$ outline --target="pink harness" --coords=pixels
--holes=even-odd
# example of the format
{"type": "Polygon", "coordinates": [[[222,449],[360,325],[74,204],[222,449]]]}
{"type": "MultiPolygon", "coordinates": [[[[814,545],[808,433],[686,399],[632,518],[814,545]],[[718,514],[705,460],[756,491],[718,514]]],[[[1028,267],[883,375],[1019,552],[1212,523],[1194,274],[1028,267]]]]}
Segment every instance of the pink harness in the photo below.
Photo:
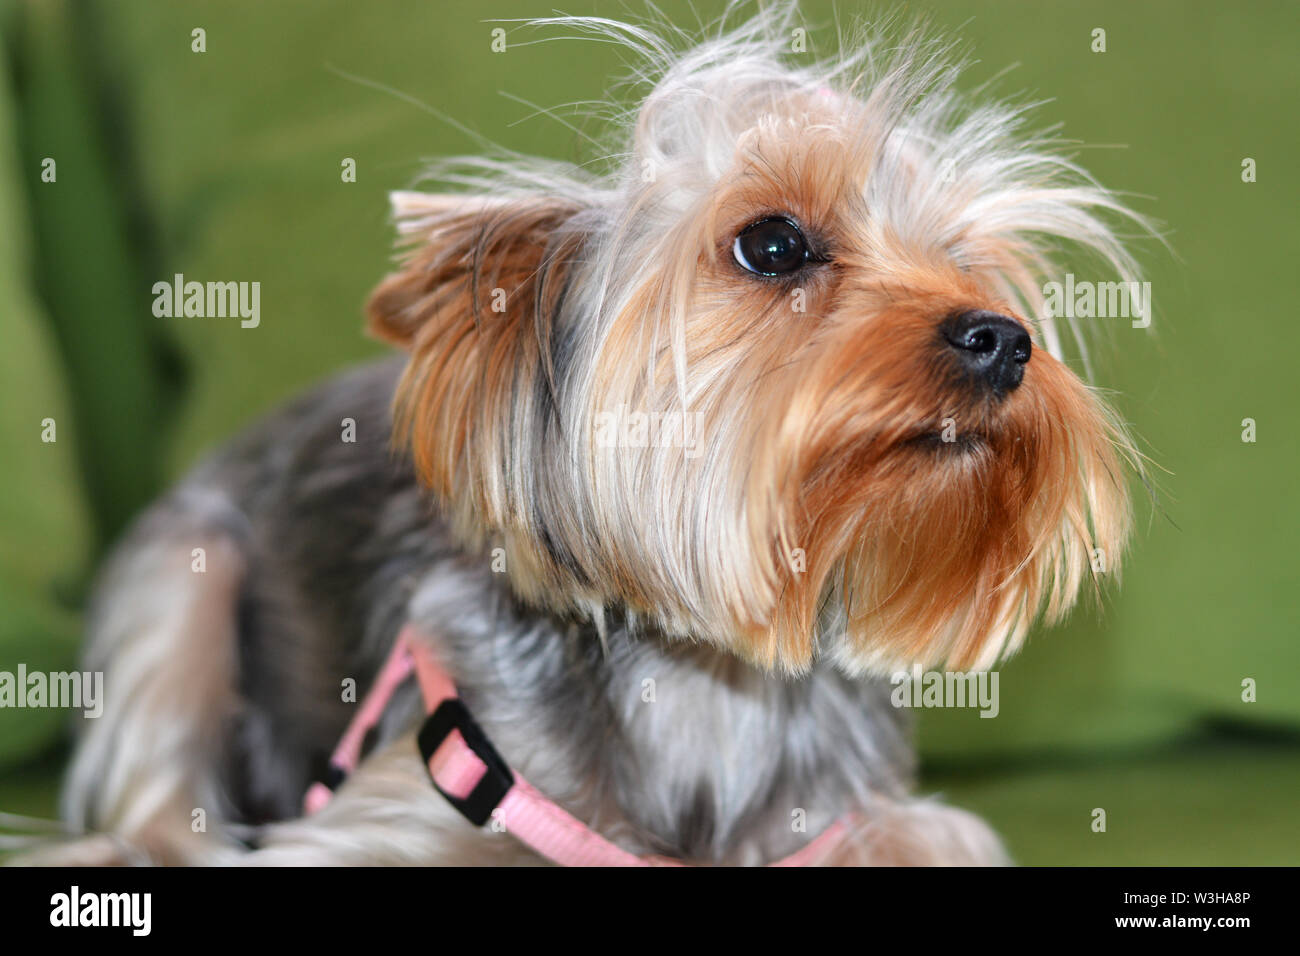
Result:
{"type": "MultiPolygon", "coordinates": [[[[538,791],[504,762],[459,698],[453,681],[426,642],[408,625],[399,636],[395,647],[333,753],[326,782],[314,783],[304,798],[304,813],[313,814],[330,801],[334,791],[359,763],[365,735],[376,725],[397,689],[414,671],[428,716],[418,735],[420,751],[435,789],[476,827],[492,820],[543,857],[564,866],[682,866],[686,864],[666,858],[634,856],[593,831],[538,791]]],[[[839,819],[802,849],[769,865],[789,867],[815,865],[848,833],[851,817],[839,819]]]]}

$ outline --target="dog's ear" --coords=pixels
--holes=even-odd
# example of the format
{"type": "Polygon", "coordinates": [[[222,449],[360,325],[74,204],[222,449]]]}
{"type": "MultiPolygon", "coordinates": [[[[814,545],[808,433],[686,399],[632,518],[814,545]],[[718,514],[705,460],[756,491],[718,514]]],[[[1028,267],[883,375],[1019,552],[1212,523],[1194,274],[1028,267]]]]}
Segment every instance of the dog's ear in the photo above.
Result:
{"type": "Polygon", "coordinates": [[[572,268],[585,238],[575,223],[581,209],[575,203],[548,197],[495,198],[398,193],[392,197],[400,234],[412,245],[399,271],[382,281],[367,305],[369,329],[375,336],[412,352],[396,401],[395,439],[408,445],[420,475],[436,492],[462,500],[471,497],[481,520],[490,525],[514,509],[505,500],[512,470],[522,466],[508,453],[509,435],[531,433],[531,420],[541,376],[551,377],[551,337],[572,268]]]}
{"type": "Polygon", "coordinates": [[[500,199],[487,197],[400,192],[392,194],[393,211],[403,243],[412,247],[402,261],[402,269],[386,278],[371,296],[367,309],[369,331],[376,337],[403,348],[411,348],[423,328],[452,312],[482,320],[485,314],[501,315],[516,311],[530,292],[538,291],[533,282],[557,231],[577,210],[570,204],[544,198],[500,199]]]}

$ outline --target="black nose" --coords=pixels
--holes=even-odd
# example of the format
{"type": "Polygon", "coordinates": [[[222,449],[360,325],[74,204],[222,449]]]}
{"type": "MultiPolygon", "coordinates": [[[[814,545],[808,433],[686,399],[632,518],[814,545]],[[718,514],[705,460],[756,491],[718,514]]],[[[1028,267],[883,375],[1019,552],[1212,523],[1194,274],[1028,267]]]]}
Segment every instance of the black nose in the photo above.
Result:
{"type": "Polygon", "coordinates": [[[1032,349],[1030,337],[1020,322],[994,312],[975,310],[958,314],[945,321],[941,327],[944,337],[954,350],[964,370],[987,385],[999,396],[1017,388],[1022,381],[1025,364],[1029,361],[1032,349]]]}

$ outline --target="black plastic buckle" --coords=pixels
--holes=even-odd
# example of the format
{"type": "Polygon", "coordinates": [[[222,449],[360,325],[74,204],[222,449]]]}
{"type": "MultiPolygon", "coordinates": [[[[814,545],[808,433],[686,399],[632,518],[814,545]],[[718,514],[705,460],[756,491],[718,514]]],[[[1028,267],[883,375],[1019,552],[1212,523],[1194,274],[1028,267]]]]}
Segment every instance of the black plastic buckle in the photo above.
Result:
{"type": "Polygon", "coordinates": [[[418,734],[419,749],[434,787],[451,805],[476,826],[481,826],[489,820],[492,812],[500,803],[514,783],[514,775],[459,698],[450,698],[443,701],[425,721],[418,734]],[[467,746],[486,765],[486,771],[470,793],[465,798],[458,798],[442,789],[429,771],[430,759],[453,730],[458,730],[467,746]]]}

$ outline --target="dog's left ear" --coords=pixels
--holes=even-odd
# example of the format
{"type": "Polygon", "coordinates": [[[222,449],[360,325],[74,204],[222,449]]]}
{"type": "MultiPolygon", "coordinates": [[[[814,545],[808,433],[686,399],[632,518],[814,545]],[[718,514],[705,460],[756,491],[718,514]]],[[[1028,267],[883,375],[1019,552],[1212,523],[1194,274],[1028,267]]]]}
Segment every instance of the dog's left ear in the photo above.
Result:
{"type": "Polygon", "coordinates": [[[375,336],[412,352],[396,401],[396,440],[407,444],[422,479],[436,491],[463,504],[470,498],[480,521],[492,526],[518,506],[506,500],[515,470],[524,465],[509,453],[510,435],[531,434],[540,377],[551,375],[551,338],[573,263],[577,260],[585,237],[575,223],[581,207],[570,201],[542,196],[505,198],[396,193],[392,200],[400,234],[412,245],[399,271],[385,279],[371,296],[367,308],[369,329],[375,336]]]}

